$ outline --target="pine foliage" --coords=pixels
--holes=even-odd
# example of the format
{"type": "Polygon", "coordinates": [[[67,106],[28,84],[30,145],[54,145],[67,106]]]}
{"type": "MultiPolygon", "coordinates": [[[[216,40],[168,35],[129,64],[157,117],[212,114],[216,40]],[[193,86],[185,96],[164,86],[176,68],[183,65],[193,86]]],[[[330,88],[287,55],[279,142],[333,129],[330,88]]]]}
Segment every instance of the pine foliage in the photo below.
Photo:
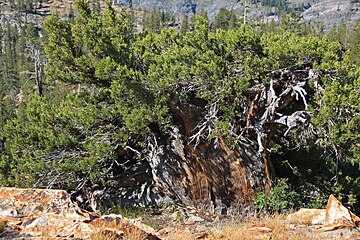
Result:
{"type": "MultiPolygon", "coordinates": [[[[350,187],[360,180],[356,164],[360,164],[360,91],[358,24],[350,30],[348,37],[339,39],[335,34],[327,36],[317,35],[302,26],[294,14],[284,19],[279,28],[255,27],[248,24],[238,25],[232,13],[224,9],[211,25],[206,17],[197,16],[192,29],[186,16],[180,31],[174,28],[162,28],[161,24],[168,18],[155,10],[142,34],[135,33],[129,16],[124,12],[115,12],[108,3],[104,12],[82,0],[77,0],[76,5],[77,16],[70,21],[63,21],[55,14],[47,18],[44,24],[44,37],[40,38],[34,26],[27,26],[25,32],[19,31],[6,20],[1,26],[1,58],[6,59],[0,67],[1,133],[0,185],[12,186],[45,187],[62,188],[75,191],[85,186],[99,185],[110,188],[114,178],[139,162],[146,161],[149,139],[154,136],[160,139],[168,137],[170,128],[177,124],[173,110],[180,104],[196,105],[203,119],[192,132],[188,140],[195,147],[202,142],[224,139],[229,147],[244,146],[252,139],[259,145],[259,153],[273,151],[271,157],[276,158],[276,148],[285,156],[292,156],[285,147],[293,147],[295,143],[304,143],[297,150],[312,159],[316,153],[325,165],[336,166],[336,183],[343,195],[360,196],[360,189],[350,187]],[[30,72],[46,66],[46,76],[35,74],[35,79],[29,88],[30,72]],[[250,106],[262,91],[264,96],[256,101],[259,110],[250,110],[250,106]],[[285,117],[299,120],[295,124],[285,122],[285,117]],[[22,54],[28,48],[33,55],[22,54]],[[274,140],[265,144],[272,134],[274,140]],[[36,49],[41,53],[32,58],[36,49]],[[289,98],[292,102],[291,106],[286,104],[289,98]]],[[[279,6],[286,6],[282,1],[262,3],[279,6]]],[[[326,179],[329,184],[334,180],[326,179]]]]}

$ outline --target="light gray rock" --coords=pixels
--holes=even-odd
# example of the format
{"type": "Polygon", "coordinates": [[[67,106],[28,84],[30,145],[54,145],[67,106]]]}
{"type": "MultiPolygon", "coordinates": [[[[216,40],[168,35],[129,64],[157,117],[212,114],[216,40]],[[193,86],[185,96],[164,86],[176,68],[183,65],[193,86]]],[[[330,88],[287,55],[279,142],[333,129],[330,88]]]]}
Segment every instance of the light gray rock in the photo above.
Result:
{"type": "Polygon", "coordinates": [[[202,222],[206,221],[202,218],[194,215],[190,215],[187,221],[188,222],[195,222],[193,223],[202,222]]]}
{"type": "MultiPolygon", "coordinates": [[[[181,18],[182,16],[186,15],[190,16],[205,10],[211,22],[222,7],[228,10],[233,10],[239,19],[243,17],[245,6],[247,7],[247,18],[251,19],[269,21],[273,20],[278,21],[279,19],[274,8],[263,6],[260,3],[256,4],[251,4],[252,1],[246,0],[115,0],[113,4],[118,4],[136,9],[140,9],[150,11],[157,9],[170,13],[181,18]],[[268,12],[273,12],[276,16],[268,16],[268,12]]],[[[290,0],[289,5],[294,8],[301,4],[303,4],[307,6],[301,14],[302,21],[312,24],[320,22],[324,22],[325,32],[329,32],[334,24],[338,25],[342,19],[347,20],[349,24],[354,25],[360,18],[360,7],[357,3],[347,0],[321,0],[317,1],[311,0],[290,0]]]]}

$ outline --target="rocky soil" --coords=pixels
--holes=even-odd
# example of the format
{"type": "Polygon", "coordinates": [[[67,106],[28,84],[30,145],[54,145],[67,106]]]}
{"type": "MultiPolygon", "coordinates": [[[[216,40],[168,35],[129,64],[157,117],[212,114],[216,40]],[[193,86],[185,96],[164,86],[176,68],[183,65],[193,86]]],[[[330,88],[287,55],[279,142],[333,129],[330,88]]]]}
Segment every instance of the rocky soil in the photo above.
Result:
{"type": "Polygon", "coordinates": [[[100,215],[82,210],[70,200],[70,196],[63,190],[20,189],[1,187],[0,192],[0,239],[134,239],[167,239],[171,240],[182,239],[281,239],[360,239],[360,233],[359,229],[360,219],[343,206],[335,197],[330,196],[327,209],[303,209],[287,216],[282,215],[257,218],[255,215],[248,220],[244,220],[216,215],[210,215],[203,210],[191,209],[180,209],[155,216],[141,217],[137,219],[129,219],[119,215],[100,215]]]}

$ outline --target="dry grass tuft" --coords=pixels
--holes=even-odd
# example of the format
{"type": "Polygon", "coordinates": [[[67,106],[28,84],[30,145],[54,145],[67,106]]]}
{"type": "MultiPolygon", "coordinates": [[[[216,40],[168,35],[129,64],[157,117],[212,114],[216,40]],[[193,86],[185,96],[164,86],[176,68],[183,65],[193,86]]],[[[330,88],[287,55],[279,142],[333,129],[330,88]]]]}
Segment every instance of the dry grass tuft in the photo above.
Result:
{"type": "Polygon", "coordinates": [[[141,230],[137,229],[135,229],[131,231],[126,234],[126,236],[124,236],[124,240],[141,240],[145,239],[145,235],[144,234],[141,230]]]}
{"type": "MultiPolygon", "coordinates": [[[[195,238],[192,234],[188,233],[176,233],[176,235],[172,236],[170,237],[172,238],[167,238],[165,239],[178,240],[194,240],[195,238]]],[[[209,239],[209,240],[213,238],[206,238],[204,239],[209,239]]],[[[200,238],[198,239],[202,239],[204,238],[200,238]]]]}
{"type": "Polygon", "coordinates": [[[272,230],[271,235],[271,239],[283,240],[288,239],[289,239],[289,232],[287,228],[285,220],[286,216],[284,215],[277,214],[277,215],[266,216],[260,220],[263,225],[268,228],[272,230]]]}
{"type": "Polygon", "coordinates": [[[252,235],[251,237],[247,231],[242,231],[242,229],[235,228],[229,227],[225,227],[219,232],[213,233],[212,235],[213,239],[229,240],[240,239],[246,240],[255,239],[252,235]]]}
{"type": "Polygon", "coordinates": [[[235,220],[230,222],[229,222],[224,226],[218,229],[213,229],[211,236],[211,239],[231,240],[236,239],[243,239],[245,240],[250,239],[254,239],[253,236],[250,236],[248,231],[245,230],[248,228],[253,227],[250,222],[247,222],[235,220]]]}
{"type": "Polygon", "coordinates": [[[139,230],[134,230],[127,233],[126,235],[117,233],[118,232],[107,230],[101,230],[97,232],[92,234],[90,237],[90,239],[95,240],[115,240],[119,239],[128,240],[141,240],[145,239],[145,236],[143,232],[139,230]]]}
{"type": "Polygon", "coordinates": [[[96,232],[92,234],[91,233],[90,239],[95,240],[109,240],[124,239],[122,238],[124,237],[120,236],[114,232],[112,232],[104,230],[100,230],[96,232]]]}
{"type": "Polygon", "coordinates": [[[0,233],[4,231],[7,225],[7,222],[3,221],[0,221],[0,233]]]}
{"type": "Polygon", "coordinates": [[[252,221],[232,222],[218,229],[214,229],[210,239],[229,240],[239,239],[248,240],[262,239],[283,240],[301,240],[316,239],[313,234],[309,230],[293,229],[287,224],[285,215],[278,214],[276,215],[271,215],[263,217],[252,221]]]}
{"type": "Polygon", "coordinates": [[[95,240],[115,240],[119,239],[128,240],[141,240],[146,239],[146,234],[140,229],[133,227],[128,228],[124,231],[120,230],[119,229],[118,225],[114,225],[114,227],[104,227],[106,226],[99,227],[99,229],[92,234],[91,233],[90,239],[95,240]]]}

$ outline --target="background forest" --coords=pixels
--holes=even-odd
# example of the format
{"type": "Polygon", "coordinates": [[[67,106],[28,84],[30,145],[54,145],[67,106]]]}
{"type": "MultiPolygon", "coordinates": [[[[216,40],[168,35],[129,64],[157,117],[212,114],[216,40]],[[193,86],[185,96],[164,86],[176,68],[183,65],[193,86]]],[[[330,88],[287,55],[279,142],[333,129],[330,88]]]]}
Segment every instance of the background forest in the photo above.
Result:
{"type": "MultiPolygon", "coordinates": [[[[164,198],[164,193],[153,194],[153,187],[164,178],[171,178],[159,170],[157,163],[169,159],[161,155],[170,145],[166,139],[182,139],[182,144],[192,147],[184,153],[194,155],[208,143],[206,152],[224,148],[228,151],[247,152],[251,163],[261,162],[264,166],[250,178],[260,182],[250,187],[255,193],[243,196],[246,202],[254,200],[257,207],[273,211],[302,207],[323,207],[329,194],[334,194],[349,207],[359,213],[360,197],[360,23],[350,26],[344,21],[325,34],[320,25],[303,25],[295,12],[285,14],[279,23],[245,22],[230,11],[222,9],[210,23],[205,12],[184,18],[179,26],[175,27],[171,16],[157,10],[144,15],[142,31],[138,32],[133,11],[116,12],[109,3],[103,11],[99,5],[80,0],[75,2],[76,8],[65,17],[60,17],[55,12],[42,23],[28,21],[26,12],[36,11],[32,2],[12,3],[13,15],[1,14],[0,39],[0,96],[1,100],[0,111],[0,186],[7,186],[67,189],[84,207],[89,207],[96,192],[111,199],[137,191],[127,203],[123,198],[120,203],[138,205],[161,205],[158,195],[164,198]],[[136,173],[140,168],[145,177],[139,185],[136,173]]],[[[187,204],[181,195],[174,190],[170,198],[177,203],[187,204]]],[[[180,161],[168,160],[175,172],[180,161]]],[[[223,201],[230,207],[230,198],[223,201]]],[[[188,194],[192,199],[197,194],[188,194]]]]}

